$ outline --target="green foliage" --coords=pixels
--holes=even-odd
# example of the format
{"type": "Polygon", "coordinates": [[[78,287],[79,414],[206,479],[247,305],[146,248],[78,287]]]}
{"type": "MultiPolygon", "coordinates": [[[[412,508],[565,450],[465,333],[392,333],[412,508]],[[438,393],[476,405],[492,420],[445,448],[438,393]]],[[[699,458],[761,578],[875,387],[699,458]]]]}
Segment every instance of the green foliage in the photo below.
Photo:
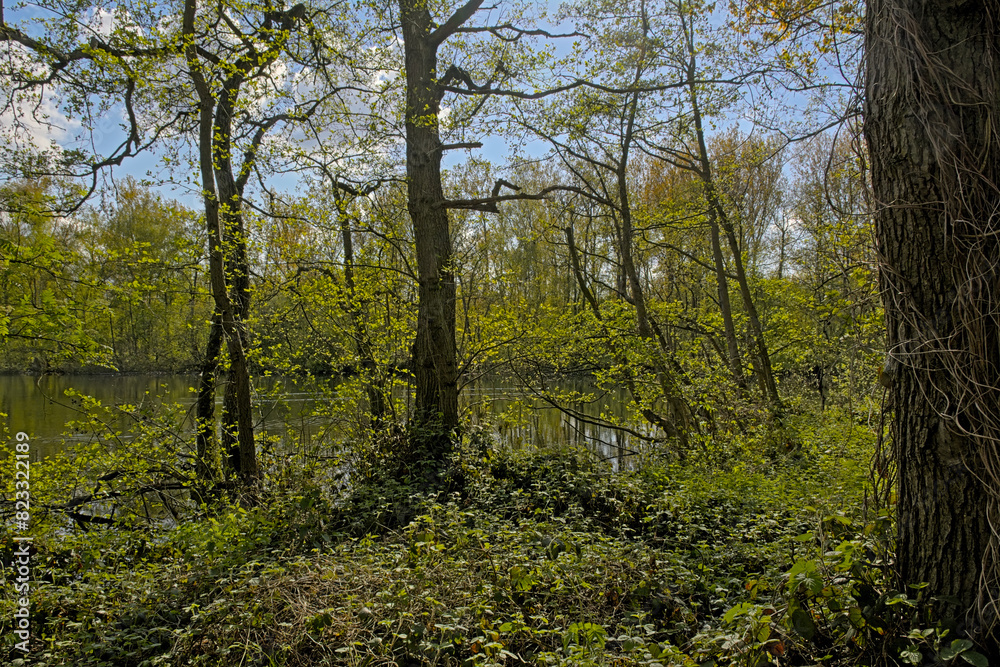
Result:
{"type": "Polygon", "coordinates": [[[0,188],[0,370],[18,370],[30,367],[38,371],[46,371],[71,361],[95,363],[110,363],[109,351],[97,331],[105,314],[98,287],[85,273],[81,256],[82,239],[78,230],[52,212],[65,185],[48,181],[12,183],[0,188]]]}
{"type": "Polygon", "coordinates": [[[68,217],[57,216],[52,210],[58,203],[60,185],[45,181],[5,187],[0,194],[3,208],[0,238],[4,290],[0,294],[2,313],[0,320],[0,368],[9,371],[77,370],[98,367],[129,371],[178,371],[192,368],[198,361],[210,314],[201,263],[203,240],[192,214],[174,202],[165,202],[133,179],[124,179],[115,202],[103,210],[93,209],[68,217]]]}
{"type": "Polygon", "coordinates": [[[933,659],[951,664],[957,657],[973,665],[987,665],[986,658],[974,649],[973,641],[948,638],[955,631],[954,622],[942,613],[943,601],[926,599],[921,592],[926,584],[913,585],[909,591],[895,591],[891,562],[892,519],[885,510],[867,524],[840,513],[824,516],[814,529],[793,539],[810,548],[777,580],[772,580],[773,590],[760,580],[747,583],[752,599],[731,607],[722,618],[726,634],[702,637],[718,644],[726,664],[752,665],[767,664],[774,658],[793,661],[811,660],[829,664],[876,664],[919,665],[933,659]]]}
{"type": "MultiPolygon", "coordinates": [[[[205,4],[182,22],[176,5],[135,4],[114,10],[107,32],[96,26],[97,6],[56,0],[3,32],[24,47],[0,74],[26,95],[48,68],[59,111],[94,133],[93,119],[126,107],[128,138],[104,161],[83,143],[58,154],[60,171],[121,163],[126,154],[157,147],[170,177],[182,180],[200,163],[209,226],[217,203],[224,219],[208,236],[222,244],[214,276],[220,302],[239,296],[240,273],[253,276],[249,312],[239,314],[250,366],[261,375],[288,378],[254,382],[255,402],[303,380],[329,376],[316,407],[280,435],[258,437],[263,471],[257,504],[193,474],[193,439],[181,409],[149,398],[140,405],[109,406],[75,394],[82,416],[66,452],[33,464],[40,575],[48,581],[35,596],[39,664],[121,665],[216,664],[672,665],[849,663],[862,659],[977,661],[981,657],[914,591],[893,592],[887,578],[889,516],[865,523],[860,510],[873,434],[857,417],[868,410],[882,331],[870,254],[861,162],[844,143],[821,136],[789,154],[775,137],[705,132],[734,118],[750,80],[732,64],[748,58],[758,73],[813,75],[830,45],[858,17],[844,4],[813,56],[775,42],[791,29],[777,7],[729,17],[703,3],[570,3],[560,14],[577,22],[576,63],[522,47],[535,32],[511,27],[529,8],[497,8],[504,24],[490,30],[449,32],[469,19],[444,3],[404,2],[421,19],[425,8],[441,21],[440,116],[402,104],[398,37],[371,8],[205,4]],[[435,294],[441,273],[457,276],[457,293],[433,313],[446,339],[454,334],[463,382],[489,373],[516,380],[527,396],[497,419],[503,429],[531,417],[535,399],[617,434],[617,468],[573,449],[504,449],[470,426],[452,462],[437,461],[432,418],[410,425],[411,400],[418,291],[435,294]],[[506,173],[479,159],[450,170],[444,202],[405,198],[392,121],[410,113],[413,128],[440,128],[463,147],[482,128],[516,141],[548,140],[554,159],[531,159],[506,173]],[[410,208],[449,209],[442,237],[455,247],[445,266],[425,271],[448,243],[428,250],[417,264],[410,208]],[[502,107],[505,88],[579,76],[604,83],[502,107]],[[303,172],[302,197],[274,190],[269,175],[289,170],[303,172]],[[518,125],[475,126],[477,115],[496,111],[518,125]],[[196,132],[195,97],[212,117],[196,132]],[[778,377],[782,406],[767,385],[766,366],[778,377]],[[454,100],[454,91],[494,93],[454,100]]],[[[214,302],[208,295],[205,221],[126,178],[100,208],[59,218],[46,214],[81,193],[64,183],[36,180],[4,186],[0,255],[0,363],[6,370],[78,370],[99,364],[124,370],[187,371],[201,366],[214,302]]],[[[54,152],[6,165],[9,172],[52,171],[54,152]]],[[[7,162],[26,153],[7,145],[7,162]]]]}
{"type": "Polygon", "coordinates": [[[208,330],[206,325],[211,316],[211,300],[201,264],[204,258],[204,236],[202,224],[192,212],[175,202],[166,201],[132,178],[127,178],[118,187],[116,200],[102,210],[92,210],[86,220],[87,244],[82,254],[86,259],[85,270],[90,279],[101,286],[101,301],[106,304],[107,316],[98,329],[102,341],[108,345],[116,368],[123,371],[189,371],[197,366],[208,330]]]}
{"type": "Polygon", "coordinates": [[[892,655],[904,661],[915,652],[978,664],[975,647],[953,642],[922,599],[893,592],[886,582],[888,514],[867,525],[858,510],[864,490],[864,465],[873,436],[849,419],[830,415],[815,426],[793,420],[786,428],[799,444],[794,454],[782,457],[743,454],[740,464],[723,468],[649,458],[632,472],[617,472],[582,451],[511,450],[495,446],[479,431],[466,438],[446,472],[452,490],[430,492],[372,469],[367,478],[339,463],[304,456],[288,458],[267,477],[264,502],[251,507],[224,501],[190,506],[176,527],[153,523],[122,530],[53,531],[37,541],[36,574],[48,583],[32,592],[37,633],[32,655],[47,665],[277,664],[610,665],[798,664],[802,659],[846,666],[861,656],[892,655]]]}

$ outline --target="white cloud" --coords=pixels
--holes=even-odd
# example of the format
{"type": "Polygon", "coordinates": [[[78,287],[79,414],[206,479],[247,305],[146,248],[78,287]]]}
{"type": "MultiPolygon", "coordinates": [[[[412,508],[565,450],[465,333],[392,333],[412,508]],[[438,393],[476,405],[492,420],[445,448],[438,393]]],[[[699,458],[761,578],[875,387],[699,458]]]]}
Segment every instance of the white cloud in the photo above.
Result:
{"type": "Polygon", "coordinates": [[[92,14],[88,22],[88,27],[89,31],[105,38],[109,37],[113,31],[116,17],[116,11],[97,8],[92,14]]]}
{"type": "MultiPolygon", "coordinates": [[[[6,135],[9,147],[22,150],[32,148],[41,150],[52,149],[58,144],[69,140],[75,131],[79,130],[80,124],[66,116],[49,90],[44,96],[38,90],[18,91],[15,86],[9,86],[7,95],[3,99],[4,107],[0,114],[0,126],[6,135]]],[[[29,76],[40,76],[45,68],[33,62],[26,48],[16,43],[7,42],[0,57],[3,62],[3,70],[29,76]]]]}

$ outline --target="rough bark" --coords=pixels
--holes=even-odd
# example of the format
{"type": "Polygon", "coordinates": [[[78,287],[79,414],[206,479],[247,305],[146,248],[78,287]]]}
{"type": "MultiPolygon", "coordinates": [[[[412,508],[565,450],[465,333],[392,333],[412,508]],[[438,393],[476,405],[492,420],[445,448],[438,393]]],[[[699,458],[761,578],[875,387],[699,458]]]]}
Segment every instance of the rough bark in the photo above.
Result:
{"type": "Polygon", "coordinates": [[[868,6],[865,134],[869,149],[877,242],[881,260],[880,281],[886,313],[888,356],[882,376],[892,408],[892,448],[897,470],[897,568],[903,584],[929,583],[925,596],[951,596],[958,604],[939,609],[938,615],[954,617],[960,631],[983,641],[982,648],[997,665],[996,611],[989,599],[997,594],[997,563],[992,551],[989,515],[996,487],[999,389],[996,382],[1000,359],[997,319],[1000,245],[996,239],[1000,149],[995,124],[1000,112],[999,38],[995,2],[926,2],[922,0],[870,0],[868,6]]]}
{"type": "Polygon", "coordinates": [[[416,387],[414,423],[415,432],[433,457],[441,457],[450,445],[451,434],[458,426],[458,369],[455,338],[456,318],[456,289],[453,252],[441,176],[442,143],[440,137],[438,116],[443,92],[437,80],[437,47],[482,4],[475,1],[464,6],[443,25],[436,27],[425,4],[414,0],[400,0],[406,72],[406,159],[409,214],[413,225],[418,274],[418,321],[413,353],[413,366],[416,387]]]}

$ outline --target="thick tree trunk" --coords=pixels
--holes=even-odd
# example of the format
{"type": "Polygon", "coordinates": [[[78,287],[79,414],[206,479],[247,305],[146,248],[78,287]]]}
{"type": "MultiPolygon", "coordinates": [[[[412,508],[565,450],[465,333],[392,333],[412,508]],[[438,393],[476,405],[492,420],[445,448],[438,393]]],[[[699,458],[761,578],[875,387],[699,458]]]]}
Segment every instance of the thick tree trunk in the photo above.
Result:
{"type": "Polygon", "coordinates": [[[413,226],[418,272],[419,291],[417,332],[413,350],[413,362],[416,384],[415,413],[414,417],[416,430],[434,457],[442,457],[449,447],[452,432],[458,427],[458,372],[455,337],[456,317],[456,287],[448,217],[441,179],[441,161],[443,149],[439,134],[440,89],[436,80],[437,46],[429,37],[434,26],[425,4],[409,0],[400,0],[405,55],[407,92],[406,113],[408,209],[413,226]]]}
{"type": "Polygon", "coordinates": [[[245,335],[242,323],[230,322],[226,329],[227,347],[230,357],[229,383],[224,397],[224,438],[234,438],[227,441],[230,465],[245,484],[252,485],[260,477],[256,452],[252,408],[252,388],[246,355],[245,335]]]}
{"type": "Polygon", "coordinates": [[[938,610],[939,616],[954,616],[961,631],[979,639],[994,662],[999,658],[995,633],[996,609],[985,596],[997,596],[997,564],[992,552],[988,515],[995,507],[998,423],[1000,350],[997,293],[1000,280],[997,218],[1000,147],[995,124],[1000,115],[1000,44],[995,2],[981,0],[961,3],[919,0],[869,0],[867,19],[866,135],[871,163],[877,241],[882,263],[880,277],[887,322],[888,352],[882,383],[890,387],[893,451],[897,469],[898,573],[904,584],[929,583],[924,596],[948,596],[958,603],[938,610]]]}

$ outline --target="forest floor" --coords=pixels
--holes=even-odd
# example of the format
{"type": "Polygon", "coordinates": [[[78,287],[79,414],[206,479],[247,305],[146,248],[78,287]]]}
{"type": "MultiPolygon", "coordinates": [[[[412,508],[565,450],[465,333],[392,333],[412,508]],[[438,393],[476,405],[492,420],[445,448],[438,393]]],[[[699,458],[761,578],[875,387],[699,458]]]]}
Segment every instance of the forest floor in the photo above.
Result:
{"type": "MultiPolygon", "coordinates": [[[[156,665],[834,665],[913,662],[950,649],[946,629],[919,620],[930,617],[918,591],[899,593],[888,587],[891,515],[865,505],[874,435],[867,423],[833,412],[790,418],[785,427],[791,451],[767,452],[764,435],[741,434],[688,455],[685,462],[648,456],[630,472],[620,472],[580,451],[512,451],[469,437],[453,459],[443,491],[431,493],[379,476],[331,486],[320,468],[291,467],[256,506],[217,503],[171,530],[63,532],[35,540],[30,654],[18,652],[10,625],[16,598],[8,576],[0,606],[1,654],[6,664],[151,666],[156,665]]],[[[2,547],[6,564],[14,547],[9,535],[2,547]]]]}

